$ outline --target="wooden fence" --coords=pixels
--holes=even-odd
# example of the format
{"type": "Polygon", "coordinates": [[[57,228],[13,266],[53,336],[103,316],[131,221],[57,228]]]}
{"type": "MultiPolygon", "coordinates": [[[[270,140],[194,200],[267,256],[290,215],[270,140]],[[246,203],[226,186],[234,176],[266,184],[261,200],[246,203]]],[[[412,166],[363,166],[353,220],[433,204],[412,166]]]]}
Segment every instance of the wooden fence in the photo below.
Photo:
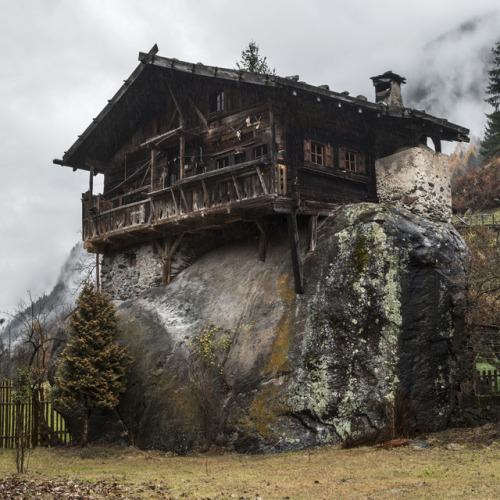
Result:
{"type": "Polygon", "coordinates": [[[66,424],[63,418],[57,411],[53,409],[50,402],[40,401],[39,405],[40,411],[37,411],[37,403],[34,398],[30,403],[17,405],[12,402],[12,398],[13,386],[12,381],[0,381],[0,448],[15,448],[15,443],[16,411],[20,411],[24,424],[24,433],[29,439],[30,446],[48,445],[47,434],[50,434],[50,442],[54,443],[54,440],[62,444],[66,444],[70,442],[70,435],[66,428],[66,424]]]}
{"type": "Polygon", "coordinates": [[[467,226],[475,226],[479,225],[486,226],[500,226],[500,214],[485,214],[463,215],[464,216],[454,215],[453,222],[458,225],[467,226]]]}
{"type": "Polygon", "coordinates": [[[479,394],[485,394],[500,393],[500,371],[494,370],[495,371],[488,370],[490,371],[478,371],[478,390],[479,394]]]}

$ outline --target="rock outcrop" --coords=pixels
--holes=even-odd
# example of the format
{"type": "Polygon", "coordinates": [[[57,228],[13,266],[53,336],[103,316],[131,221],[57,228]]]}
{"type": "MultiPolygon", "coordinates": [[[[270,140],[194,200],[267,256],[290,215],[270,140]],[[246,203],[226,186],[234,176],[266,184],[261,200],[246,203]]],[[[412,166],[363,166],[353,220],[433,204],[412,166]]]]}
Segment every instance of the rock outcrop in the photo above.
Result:
{"type": "Polygon", "coordinates": [[[243,451],[277,451],[339,441],[382,431],[395,426],[443,429],[452,410],[458,379],[458,362],[463,333],[467,249],[457,232],[450,225],[435,223],[390,206],[361,204],[347,206],[320,223],[317,250],[304,256],[305,294],[295,295],[287,235],[277,232],[268,244],[266,262],[259,261],[256,240],[237,241],[209,253],[182,271],[168,287],[152,288],[119,307],[121,341],[128,343],[136,362],[130,367],[128,388],[118,410],[130,440],[140,447],[153,447],[181,453],[200,444],[200,408],[192,383],[189,341],[208,323],[230,329],[242,325],[251,326],[234,331],[230,349],[222,356],[224,381],[213,402],[218,410],[211,423],[216,442],[243,451]]]}

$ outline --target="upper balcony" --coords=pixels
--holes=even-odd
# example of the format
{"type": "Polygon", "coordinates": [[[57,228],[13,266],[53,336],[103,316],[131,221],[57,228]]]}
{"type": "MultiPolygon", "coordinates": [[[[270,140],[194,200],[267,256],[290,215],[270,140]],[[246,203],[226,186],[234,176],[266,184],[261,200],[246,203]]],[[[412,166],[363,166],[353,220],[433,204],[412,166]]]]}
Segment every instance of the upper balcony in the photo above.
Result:
{"type": "Polygon", "coordinates": [[[88,250],[98,252],[104,249],[111,249],[168,234],[179,234],[184,232],[217,226],[221,224],[244,219],[255,219],[273,211],[273,204],[286,196],[286,167],[280,164],[276,166],[268,160],[260,159],[197,175],[175,182],[172,186],[152,191],[150,187],[135,190],[117,197],[106,199],[101,195],[89,197],[88,192],[83,195],[83,239],[88,250]]]}

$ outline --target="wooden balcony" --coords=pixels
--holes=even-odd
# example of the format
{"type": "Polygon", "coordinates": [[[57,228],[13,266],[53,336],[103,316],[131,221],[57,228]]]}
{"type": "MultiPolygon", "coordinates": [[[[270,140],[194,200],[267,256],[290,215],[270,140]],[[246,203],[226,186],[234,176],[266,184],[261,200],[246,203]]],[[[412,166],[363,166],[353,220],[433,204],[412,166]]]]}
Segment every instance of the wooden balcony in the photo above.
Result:
{"type": "Polygon", "coordinates": [[[281,197],[276,190],[277,169],[270,161],[256,160],[193,176],[182,180],[169,187],[153,191],[146,188],[134,191],[113,199],[106,199],[94,196],[90,201],[88,194],[83,196],[83,239],[88,250],[98,252],[104,249],[111,249],[168,234],[172,235],[216,226],[226,223],[244,219],[254,219],[272,212],[272,201],[281,197]]]}

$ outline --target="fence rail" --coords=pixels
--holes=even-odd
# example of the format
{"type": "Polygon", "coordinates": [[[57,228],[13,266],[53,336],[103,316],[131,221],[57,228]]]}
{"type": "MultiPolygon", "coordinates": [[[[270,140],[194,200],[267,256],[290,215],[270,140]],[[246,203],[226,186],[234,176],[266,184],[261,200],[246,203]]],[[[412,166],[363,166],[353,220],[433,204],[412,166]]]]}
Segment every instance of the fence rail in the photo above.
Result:
{"type": "Polygon", "coordinates": [[[33,398],[30,403],[17,405],[12,402],[13,388],[12,381],[4,381],[0,383],[0,448],[14,448],[16,437],[16,412],[20,412],[24,425],[23,433],[29,440],[30,446],[48,445],[47,435],[49,433],[53,442],[54,437],[60,444],[65,444],[70,442],[70,435],[67,429],[64,419],[52,406],[50,402],[42,401],[38,402],[33,398]]]}
{"type": "Polygon", "coordinates": [[[500,214],[477,214],[473,215],[469,215],[457,216],[459,215],[454,216],[454,223],[464,226],[475,226],[479,225],[486,226],[500,226],[500,214]]]}
{"type": "Polygon", "coordinates": [[[500,371],[496,370],[493,371],[489,370],[487,371],[477,372],[478,376],[478,390],[479,394],[485,394],[500,393],[500,371]]]}

